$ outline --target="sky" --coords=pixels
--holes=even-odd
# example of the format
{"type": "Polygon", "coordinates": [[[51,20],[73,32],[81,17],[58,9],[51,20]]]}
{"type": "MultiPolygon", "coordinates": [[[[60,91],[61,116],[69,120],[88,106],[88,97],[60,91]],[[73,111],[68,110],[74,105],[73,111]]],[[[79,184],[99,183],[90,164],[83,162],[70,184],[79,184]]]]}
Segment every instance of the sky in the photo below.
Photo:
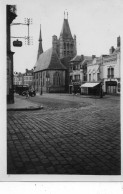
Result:
{"type": "MultiPolygon", "coordinates": [[[[32,18],[33,23],[30,26],[30,36],[33,37],[33,45],[25,45],[25,39],[20,39],[23,43],[23,47],[13,47],[13,41],[17,39],[11,39],[11,51],[15,52],[14,57],[14,71],[25,73],[25,69],[32,69],[36,62],[37,58],[39,33],[41,23],[42,40],[43,50],[45,51],[52,47],[52,35],[57,35],[58,39],[62,28],[64,17],[64,11],[66,10],[68,13],[68,20],[70,27],[72,35],[76,34],[77,42],[77,55],[87,55],[89,56],[94,55],[99,56],[103,54],[108,54],[111,46],[116,47],[117,43],[117,37],[122,35],[123,27],[123,0],[24,0],[8,0],[5,4],[13,4],[17,5],[17,18],[12,22],[15,23],[19,22],[24,24],[24,18],[32,18]]],[[[11,28],[11,36],[27,36],[27,26],[19,25],[12,25],[11,28]]]]}

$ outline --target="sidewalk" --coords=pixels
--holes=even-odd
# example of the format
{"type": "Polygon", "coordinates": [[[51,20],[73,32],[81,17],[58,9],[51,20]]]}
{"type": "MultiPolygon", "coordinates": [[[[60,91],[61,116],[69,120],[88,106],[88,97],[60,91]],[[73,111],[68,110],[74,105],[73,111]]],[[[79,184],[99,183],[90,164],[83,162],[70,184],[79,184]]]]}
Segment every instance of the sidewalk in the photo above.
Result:
{"type": "MultiPolygon", "coordinates": [[[[72,97],[73,96],[81,98],[89,98],[96,99],[100,99],[100,96],[98,95],[80,95],[79,93],[77,94],[63,93],[43,93],[41,96],[40,93],[39,94],[37,91],[36,96],[45,97],[53,98],[56,97],[68,96],[72,97]]],[[[118,94],[116,95],[105,95],[101,98],[104,99],[108,99],[120,97],[120,95],[118,94]]]]}
{"type": "Polygon", "coordinates": [[[16,95],[14,98],[15,103],[14,101],[14,104],[7,104],[7,111],[18,110],[16,111],[23,110],[38,110],[43,109],[43,106],[40,106],[34,103],[28,101],[28,99],[24,99],[16,98],[16,95]]]}

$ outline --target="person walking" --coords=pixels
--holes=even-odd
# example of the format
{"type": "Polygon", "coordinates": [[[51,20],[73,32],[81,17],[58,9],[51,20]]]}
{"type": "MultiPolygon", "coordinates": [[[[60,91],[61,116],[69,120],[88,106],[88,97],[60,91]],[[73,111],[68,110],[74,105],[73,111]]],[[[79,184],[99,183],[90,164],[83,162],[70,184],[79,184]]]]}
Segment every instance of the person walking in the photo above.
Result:
{"type": "Polygon", "coordinates": [[[29,91],[27,89],[26,94],[26,99],[29,98],[29,91]]]}

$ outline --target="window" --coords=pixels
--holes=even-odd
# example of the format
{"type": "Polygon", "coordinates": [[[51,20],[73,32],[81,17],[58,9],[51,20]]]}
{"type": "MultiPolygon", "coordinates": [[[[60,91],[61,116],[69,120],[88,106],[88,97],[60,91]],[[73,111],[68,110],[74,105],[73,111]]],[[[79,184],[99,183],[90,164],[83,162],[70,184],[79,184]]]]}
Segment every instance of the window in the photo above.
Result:
{"type": "Polygon", "coordinates": [[[79,81],[80,79],[80,75],[76,75],[74,76],[75,80],[75,81],[79,81]]]}
{"type": "Polygon", "coordinates": [[[53,78],[53,85],[57,86],[61,85],[61,81],[60,74],[57,72],[55,72],[53,78]]]}
{"type": "Polygon", "coordinates": [[[108,78],[114,78],[114,68],[110,67],[108,69],[108,78]]]}
{"type": "Polygon", "coordinates": [[[85,72],[83,76],[83,81],[87,81],[87,74],[85,72]]]}
{"type": "Polygon", "coordinates": [[[64,49],[66,49],[66,44],[64,42],[64,49]]]}
{"type": "Polygon", "coordinates": [[[97,81],[101,80],[100,79],[100,73],[97,73],[97,81]]]}
{"type": "Polygon", "coordinates": [[[114,68],[111,68],[111,76],[114,76],[114,68]]]}
{"type": "Polygon", "coordinates": [[[70,76],[70,82],[72,82],[72,76],[70,76]]]}
{"type": "Polygon", "coordinates": [[[95,73],[93,73],[93,79],[95,82],[95,73]]]}
{"type": "Polygon", "coordinates": [[[91,83],[91,74],[89,74],[89,80],[91,83]]]}

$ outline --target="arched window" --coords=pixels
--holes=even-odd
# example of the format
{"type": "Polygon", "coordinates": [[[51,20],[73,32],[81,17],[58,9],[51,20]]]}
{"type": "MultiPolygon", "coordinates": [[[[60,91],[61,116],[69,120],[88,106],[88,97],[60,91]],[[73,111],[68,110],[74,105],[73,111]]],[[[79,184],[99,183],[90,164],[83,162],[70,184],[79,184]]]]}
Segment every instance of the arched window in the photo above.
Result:
{"type": "Polygon", "coordinates": [[[53,76],[53,85],[57,86],[61,85],[61,78],[59,73],[57,72],[55,72],[53,76]]]}

